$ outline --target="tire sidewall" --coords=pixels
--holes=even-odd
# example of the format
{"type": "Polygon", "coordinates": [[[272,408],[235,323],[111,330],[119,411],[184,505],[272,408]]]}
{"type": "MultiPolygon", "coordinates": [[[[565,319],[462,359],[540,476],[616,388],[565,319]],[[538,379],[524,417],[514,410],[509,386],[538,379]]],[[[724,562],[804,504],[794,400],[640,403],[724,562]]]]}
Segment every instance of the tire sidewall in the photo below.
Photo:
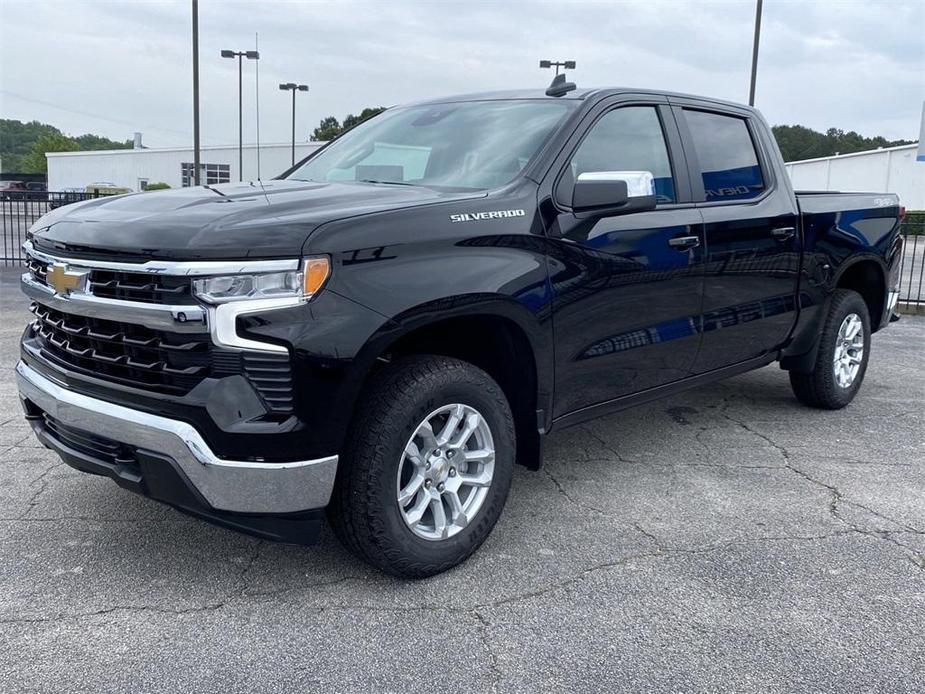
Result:
{"type": "Polygon", "coordinates": [[[860,295],[852,291],[846,291],[834,305],[822,337],[823,341],[820,351],[819,373],[820,385],[825,398],[838,408],[844,406],[852,401],[862,385],[870,357],[871,341],[870,319],[866,303],[860,295]],[[852,313],[857,314],[861,319],[864,335],[864,353],[858,373],[850,386],[846,388],[839,385],[835,378],[833,364],[839,330],[846,317],[852,313]]]}
{"type": "Polygon", "coordinates": [[[439,382],[428,384],[423,392],[408,394],[396,401],[389,415],[395,425],[382,442],[381,463],[369,477],[370,500],[379,507],[367,511],[371,527],[373,537],[386,537],[389,542],[389,553],[395,552],[413,561],[431,565],[454,564],[470,554],[483,542],[499,518],[509,490],[515,454],[515,443],[511,415],[502,391],[484,374],[484,378],[491,387],[447,374],[439,382]],[[495,464],[492,482],[485,499],[472,522],[457,534],[443,540],[427,540],[414,534],[405,522],[397,501],[397,475],[407,441],[425,418],[439,408],[456,402],[475,408],[486,421],[491,433],[495,449],[495,464]]]}

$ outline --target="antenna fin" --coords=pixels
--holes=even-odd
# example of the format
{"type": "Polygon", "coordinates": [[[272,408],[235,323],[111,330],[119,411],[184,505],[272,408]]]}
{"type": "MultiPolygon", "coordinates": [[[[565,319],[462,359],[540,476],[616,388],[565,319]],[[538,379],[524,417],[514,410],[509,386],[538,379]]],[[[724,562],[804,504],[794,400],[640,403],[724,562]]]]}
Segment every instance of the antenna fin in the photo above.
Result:
{"type": "Polygon", "coordinates": [[[545,92],[546,96],[557,97],[562,96],[576,89],[576,84],[572,82],[566,82],[566,77],[564,73],[555,76],[550,85],[545,92]]]}

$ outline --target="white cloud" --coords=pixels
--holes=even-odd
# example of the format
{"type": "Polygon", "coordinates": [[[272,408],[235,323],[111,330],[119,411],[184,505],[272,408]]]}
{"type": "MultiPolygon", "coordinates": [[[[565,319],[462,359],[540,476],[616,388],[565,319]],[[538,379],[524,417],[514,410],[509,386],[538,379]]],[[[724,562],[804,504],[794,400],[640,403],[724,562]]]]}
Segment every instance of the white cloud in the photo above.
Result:
{"type": "MultiPolygon", "coordinates": [[[[237,138],[237,63],[219,58],[220,48],[252,49],[255,31],[260,33],[262,140],[286,141],[289,134],[289,96],[276,88],[280,81],[308,82],[311,93],[298,96],[299,133],[306,136],[323,116],[459,92],[545,86],[551,75],[537,69],[538,58],[570,58],[579,61],[574,77],[580,85],[622,85],[669,89],[744,101],[747,96],[754,2],[449,2],[200,2],[201,99],[204,143],[234,142],[237,138]]],[[[122,140],[141,129],[149,146],[186,144],[191,138],[190,2],[0,2],[0,112],[5,117],[45,120],[73,134],[91,131],[122,140]]],[[[895,138],[915,138],[925,86],[924,4],[919,0],[888,2],[765,2],[757,104],[772,123],[799,123],[820,129],[835,127],[895,138]]],[[[254,64],[245,64],[245,138],[254,139],[254,64]]]]}

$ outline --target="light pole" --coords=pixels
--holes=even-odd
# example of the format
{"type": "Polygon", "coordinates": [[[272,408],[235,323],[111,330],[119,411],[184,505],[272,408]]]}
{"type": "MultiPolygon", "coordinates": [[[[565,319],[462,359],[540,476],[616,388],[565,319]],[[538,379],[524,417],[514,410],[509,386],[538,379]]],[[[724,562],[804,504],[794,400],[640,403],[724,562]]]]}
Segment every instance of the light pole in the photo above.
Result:
{"type": "Polygon", "coordinates": [[[199,96],[199,48],[198,25],[198,0],[192,0],[192,34],[193,82],[193,125],[194,147],[194,164],[193,185],[200,186],[200,129],[199,96]]]}
{"type": "Polygon", "coordinates": [[[750,88],[749,93],[749,105],[754,106],[757,70],[757,66],[759,47],[760,32],[762,9],[762,0],[757,0],[756,9],[756,13],[754,29],[753,50],[751,70],[750,88]]]}
{"type": "Polygon", "coordinates": [[[259,59],[259,52],[255,50],[253,51],[243,51],[221,50],[221,57],[226,58],[238,58],[239,76],[239,177],[239,181],[243,181],[243,99],[242,90],[243,86],[242,69],[242,59],[244,58],[256,60],[259,59]]]}
{"type": "Polygon", "coordinates": [[[558,77],[560,67],[564,69],[576,69],[576,62],[573,60],[560,61],[540,60],[539,65],[540,68],[550,68],[554,66],[556,69],[556,74],[558,77]]]}
{"type": "Polygon", "coordinates": [[[296,129],[296,101],[295,97],[297,91],[301,91],[305,92],[309,91],[309,85],[292,83],[283,83],[279,85],[279,90],[292,91],[292,129],[291,162],[293,166],[295,162],[295,151],[296,129]]]}

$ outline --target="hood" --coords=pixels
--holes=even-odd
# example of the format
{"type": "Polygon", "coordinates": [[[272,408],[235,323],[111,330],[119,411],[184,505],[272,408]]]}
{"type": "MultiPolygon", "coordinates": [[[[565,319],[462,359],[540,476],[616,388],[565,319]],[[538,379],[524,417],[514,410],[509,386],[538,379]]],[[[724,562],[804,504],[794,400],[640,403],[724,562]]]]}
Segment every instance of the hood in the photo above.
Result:
{"type": "Polygon", "coordinates": [[[451,193],[410,186],[349,183],[323,183],[286,180],[273,180],[266,182],[193,187],[101,198],[63,206],[42,217],[33,227],[36,245],[47,250],[67,250],[73,253],[156,259],[203,259],[297,257],[309,235],[321,224],[360,215],[483,196],[483,193],[451,193]]]}

